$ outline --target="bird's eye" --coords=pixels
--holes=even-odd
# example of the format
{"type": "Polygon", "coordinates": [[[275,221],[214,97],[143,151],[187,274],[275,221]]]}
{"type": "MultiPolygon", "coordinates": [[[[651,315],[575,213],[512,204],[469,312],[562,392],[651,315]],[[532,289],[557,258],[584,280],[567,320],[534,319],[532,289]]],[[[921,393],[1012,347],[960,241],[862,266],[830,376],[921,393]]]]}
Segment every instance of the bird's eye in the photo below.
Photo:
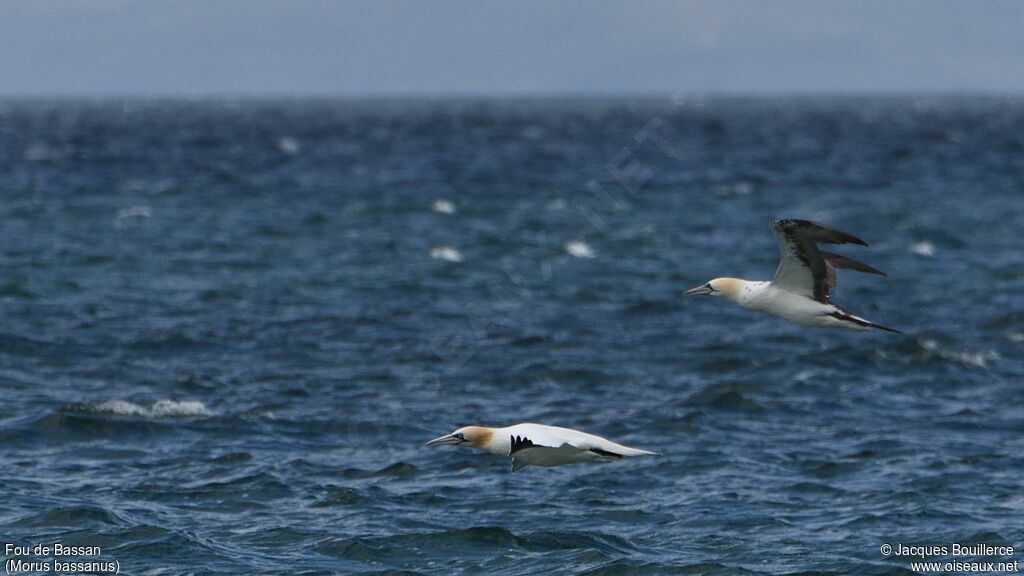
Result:
{"type": "Polygon", "coordinates": [[[465,440],[464,434],[462,433],[457,433],[452,435],[452,436],[461,440],[465,440]]]}

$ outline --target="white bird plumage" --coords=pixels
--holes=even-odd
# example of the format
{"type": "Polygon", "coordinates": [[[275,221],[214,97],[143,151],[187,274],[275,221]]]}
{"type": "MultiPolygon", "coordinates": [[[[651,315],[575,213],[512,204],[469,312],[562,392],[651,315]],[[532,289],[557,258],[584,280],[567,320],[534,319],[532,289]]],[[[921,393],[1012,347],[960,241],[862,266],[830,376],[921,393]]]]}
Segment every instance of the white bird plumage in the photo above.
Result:
{"type": "Polygon", "coordinates": [[[716,278],[703,285],[686,291],[683,295],[705,295],[724,296],[747,309],[773,314],[800,325],[858,330],[876,329],[899,333],[900,331],[874,323],[855,315],[829,301],[829,289],[836,287],[836,268],[843,268],[881,275],[886,275],[877,269],[852,259],[819,249],[817,243],[868,245],[864,241],[849,234],[807,220],[785,219],[772,223],[772,230],[781,251],[780,262],[772,281],[750,281],[733,278],[716,278]]]}
{"type": "Polygon", "coordinates": [[[657,453],[625,446],[598,436],[567,428],[531,423],[523,423],[501,428],[478,426],[468,426],[460,428],[449,434],[427,442],[428,446],[447,445],[465,445],[481,449],[486,452],[511,458],[513,471],[528,465],[545,466],[549,467],[597,459],[620,460],[627,456],[653,455],[657,453]]]}

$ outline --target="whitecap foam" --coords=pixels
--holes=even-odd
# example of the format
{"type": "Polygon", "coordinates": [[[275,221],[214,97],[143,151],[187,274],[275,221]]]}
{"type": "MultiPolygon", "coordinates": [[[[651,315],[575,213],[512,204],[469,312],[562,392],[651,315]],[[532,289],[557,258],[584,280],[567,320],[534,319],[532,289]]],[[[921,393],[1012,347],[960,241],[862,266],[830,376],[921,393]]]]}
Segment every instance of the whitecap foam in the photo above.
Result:
{"type": "Polygon", "coordinates": [[[920,345],[927,353],[932,354],[946,360],[970,366],[981,368],[988,368],[989,362],[999,359],[999,353],[993,350],[978,351],[960,350],[942,347],[935,339],[925,339],[920,341],[920,345]]]}
{"type": "Polygon", "coordinates": [[[463,256],[458,250],[450,246],[439,246],[431,249],[429,253],[431,258],[437,259],[449,262],[459,263],[463,261],[463,256]]]}
{"type": "Polygon", "coordinates": [[[152,215],[152,211],[149,206],[132,206],[119,209],[116,214],[116,219],[135,219],[150,218],[152,215]]]}
{"type": "Polygon", "coordinates": [[[301,150],[301,146],[297,140],[288,136],[283,136],[277,142],[277,147],[280,152],[286,155],[295,155],[301,150]]]}
{"type": "Polygon", "coordinates": [[[794,378],[798,382],[802,383],[813,380],[819,375],[818,371],[809,369],[805,369],[796,374],[794,378]]]}
{"type": "Polygon", "coordinates": [[[744,196],[752,194],[754,190],[754,186],[752,182],[742,180],[733,182],[719,184],[712,187],[712,191],[715,195],[722,196],[744,196]]]}
{"type": "Polygon", "coordinates": [[[565,248],[567,253],[577,258],[595,258],[595,254],[591,247],[585,242],[581,240],[575,240],[566,243],[565,248]]]}
{"type": "Polygon", "coordinates": [[[193,400],[176,400],[164,399],[156,401],[148,407],[125,400],[115,399],[98,404],[94,407],[96,411],[118,415],[154,418],[183,417],[206,417],[215,415],[201,401],[193,400]]]}
{"type": "Polygon", "coordinates": [[[452,201],[445,199],[437,199],[432,203],[431,208],[434,212],[447,215],[455,214],[456,210],[456,206],[452,201]]]}
{"type": "Polygon", "coordinates": [[[170,178],[161,178],[156,180],[140,179],[128,179],[120,183],[119,188],[122,192],[129,193],[141,193],[154,195],[159,194],[163,194],[174,190],[177,185],[175,180],[170,178]]]}
{"type": "Polygon", "coordinates": [[[936,249],[935,245],[928,241],[920,241],[910,245],[910,251],[915,254],[927,257],[931,257],[935,255],[936,249]]]}

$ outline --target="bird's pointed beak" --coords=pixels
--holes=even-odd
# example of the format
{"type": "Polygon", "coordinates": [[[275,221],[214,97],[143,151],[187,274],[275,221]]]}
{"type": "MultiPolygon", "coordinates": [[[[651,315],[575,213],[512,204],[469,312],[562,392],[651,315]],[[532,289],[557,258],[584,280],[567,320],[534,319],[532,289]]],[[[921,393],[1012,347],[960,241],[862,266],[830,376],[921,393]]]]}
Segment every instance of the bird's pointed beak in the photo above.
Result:
{"type": "Polygon", "coordinates": [[[700,286],[687,290],[682,293],[682,296],[687,296],[704,295],[711,294],[714,290],[707,284],[705,284],[700,286]]]}
{"type": "Polygon", "coordinates": [[[427,442],[425,446],[435,446],[451,444],[458,444],[463,441],[452,434],[448,434],[434,439],[427,442]]]}

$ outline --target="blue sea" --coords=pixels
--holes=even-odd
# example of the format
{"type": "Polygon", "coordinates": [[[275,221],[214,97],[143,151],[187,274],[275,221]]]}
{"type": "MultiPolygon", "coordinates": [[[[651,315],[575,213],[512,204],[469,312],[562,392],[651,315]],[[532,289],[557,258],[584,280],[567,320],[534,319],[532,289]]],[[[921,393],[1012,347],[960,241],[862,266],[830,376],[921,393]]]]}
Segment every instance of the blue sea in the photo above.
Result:
{"type": "MultiPolygon", "coordinates": [[[[882,546],[1024,545],[1024,98],[858,98],[300,100],[110,100],[0,101],[0,545],[90,547],[75,562],[116,562],[122,574],[726,575],[911,574],[916,555],[883,554],[882,546]],[[682,298],[679,293],[720,275],[769,280],[779,257],[768,224],[780,217],[819,220],[871,243],[833,249],[888,272],[887,278],[841,270],[834,302],[906,334],[810,330],[712,298],[682,298]],[[579,428],[662,456],[512,472],[507,459],[455,447],[426,448],[423,442],[467,424],[506,425],[535,422],[579,428]]],[[[1024,561],[1021,552],[978,558],[925,553],[937,561],[1024,561]]],[[[31,553],[2,560],[52,562],[69,559],[31,553]]]]}

